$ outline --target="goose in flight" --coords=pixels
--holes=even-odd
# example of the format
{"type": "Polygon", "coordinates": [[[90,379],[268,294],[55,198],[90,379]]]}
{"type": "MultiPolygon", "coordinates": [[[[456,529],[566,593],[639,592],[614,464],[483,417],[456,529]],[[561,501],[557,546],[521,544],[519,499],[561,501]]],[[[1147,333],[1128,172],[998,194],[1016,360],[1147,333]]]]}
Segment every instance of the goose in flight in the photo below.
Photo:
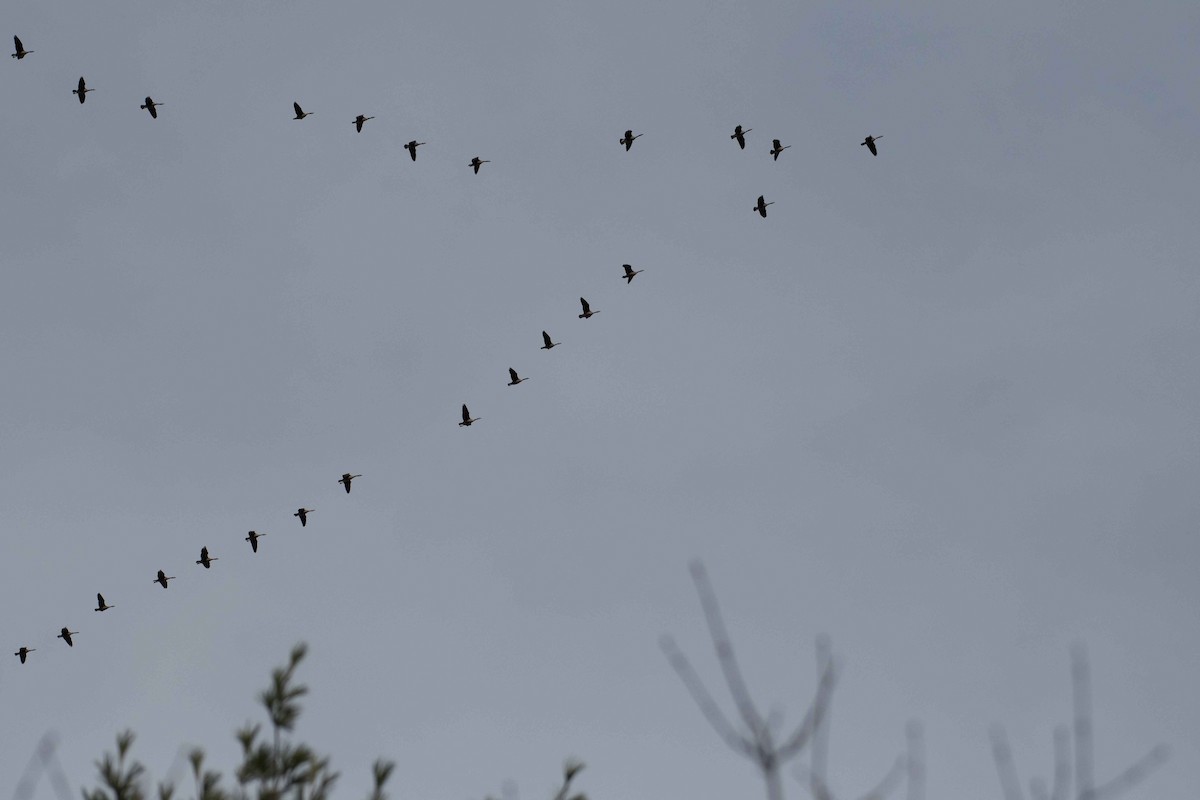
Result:
{"type": "Polygon", "coordinates": [[[13,654],[20,658],[20,663],[25,664],[29,653],[34,652],[37,648],[30,648],[23,646],[18,649],[18,651],[13,654]]]}
{"type": "Polygon", "coordinates": [[[544,344],[540,349],[549,350],[562,343],[557,343],[552,341],[550,335],[544,330],[542,333],[544,344]]]}
{"type": "Polygon", "coordinates": [[[157,573],[157,577],[153,582],[159,583],[164,589],[168,589],[168,584],[170,580],[175,579],[175,576],[166,576],[164,571],[160,569],[157,573]]]}
{"type": "Polygon", "coordinates": [[[643,134],[634,135],[632,130],[626,130],[624,137],[619,140],[619,144],[623,144],[627,152],[630,150],[633,143],[636,138],[640,138],[643,134]]]}
{"type": "Polygon", "coordinates": [[[78,82],[78,87],[72,90],[72,93],[77,94],[80,104],[84,104],[86,97],[86,93],[94,90],[86,87],[85,77],[81,76],[78,82]]]}
{"type": "Polygon", "coordinates": [[[98,605],[95,611],[102,612],[115,607],[107,604],[102,594],[98,592],[97,597],[97,601],[98,605]]]}
{"type": "Polygon", "coordinates": [[[161,103],[156,103],[151,97],[147,96],[144,104],[139,107],[142,109],[148,111],[153,119],[157,119],[157,106],[164,105],[161,103]]]}
{"type": "Polygon", "coordinates": [[[292,515],[298,517],[301,523],[302,527],[306,527],[307,515],[314,512],[316,509],[308,509],[301,507],[292,515]]]}
{"type": "Polygon", "coordinates": [[[356,124],[356,130],[361,133],[363,126],[366,121],[375,118],[372,116],[366,116],[359,114],[355,119],[352,124],[356,124]]]}
{"type": "Polygon", "coordinates": [[[244,541],[248,541],[251,545],[253,553],[258,553],[258,539],[267,534],[261,534],[254,531],[249,531],[247,536],[244,541]]]}
{"type": "Polygon", "coordinates": [[[630,264],[623,264],[624,273],[623,277],[627,280],[627,285],[632,282],[633,278],[645,270],[634,270],[630,264]]]}
{"type": "Polygon", "coordinates": [[[344,485],[346,493],[349,494],[351,490],[351,483],[354,478],[362,477],[362,475],[353,475],[349,473],[344,473],[338,482],[344,485]]]}
{"type": "Polygon", "coordinates": [[[482,418],[472,418],[469,413],[468,408],[464,403],[462,409],[462,421],[457,424],[461,427],[467,427],[480,420],[482,418]]]}
{"type": "Polygon", "coordinates": [[[734,130],[734,132],[730,137],[738,142],[740,150],[745,148],[745,134],[753,130],[751,129],[743,129],[741,125],[737,125],[734,130]]]}
{"type": "Polygon", "coordinates": [[[417,141],[413,140],[403,146],[409,151],[412,160],[415,162],[417,158],[417,153],[416,148],[427,143],[417,141]]]}
{"type": "MultiPolygon", "coordinates": [[[[15,52],[10,56],[18,60],[35,51],[26,51],[19,37],[14,35],[13,40],[14,40],[15,52]]],[[[24,658],[22,658],[22,663],[24,663],[24,658]]]]}
{"type": "Polygon", "coordinates": [[[485,163],[490,163],[490,160],[482,160],[478,157],[473,157],[469,165],[469,166],[473,167],[475,175],[478,174],[481,165],[485,163]]]}
{"type": "Polygon", "coordinates": [[[316,112],[305,112],[297,102],[293,103],[295,114],[294,120],[302,120],[306,117],[316,112]]]}
{"type": "Polygon", "coordinates": [[[758,198],[757,204],[752,209],[760,214],[761,217],[766,218],[767,214],[766,207],[772,204],[775,201],[769,202],[764,202],[764,196],[760,195],[758,198]]]}
{"type": "Polygon", "coordinates": [[[513,368],[509,367],[510,382],[506,385],[511,386],[515,386],[522,382],[528,380],[528,378],[523,378],[519,377],[517,372],[513,368]]]}
{"type": "Polygon", "coordinates": [[[55,638],[61,638],[66,642],[68,646],[73,647],[73,643],[72,636],[77,634],[78,632],[69,631],[68,627],[62,627],[60,634],[55,638]]]}
{"type": "Polygon", "coordinates": [[[792,146],[789,145],[783,146],[779,139],[772,139],[772,149],[768,152],[773,156],[773,160],[777,160],[782,151],[792,146]]]}
{"type": "Polygon", "coordinates": [[[877,149],[875,143],[881,136],[874,136],[868,135],[863,142],[860,143],[860,146],[866,145],[873,156],[877,156],[877,149]]]}
{"type": "Polygon", "coordinates": [[[590,304],[582,297],[580,297],[580,301],[582,309],[582,312],[579,316],[580,319],[585,319],[589,318],[600,311],[594,311],[590,308],[590,304]]]}
{"type": "Polygon", "coordinates": [[[208,548],[206,546],[201,548],[201,558],[194,563],[201,565],[206,569],[211,569],[211,561],[220,560],[209,556],[208,548]]]}

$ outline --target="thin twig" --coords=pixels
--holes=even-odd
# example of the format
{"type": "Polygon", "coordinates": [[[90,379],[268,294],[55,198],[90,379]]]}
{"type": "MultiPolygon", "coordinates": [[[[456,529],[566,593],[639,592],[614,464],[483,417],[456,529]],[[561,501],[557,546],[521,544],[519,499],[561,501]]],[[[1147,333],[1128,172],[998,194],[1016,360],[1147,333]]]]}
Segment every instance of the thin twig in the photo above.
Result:
{"type": "Polygon", "coordinates": [[[660,646],[671,664],[707,720],[721,738],[735,751],[752,757],[755,753],[754,743],[740,735],[721,711],[702,683],[687,659],[670,636],[665,635],[660,638],[660,646]]]}
{"type": "Polygon", "coordinates": [[[766,725],[754,704],[746,686],[734,653],[731,641],[722,619],[716,597],[701,561],[693,561],[689,567],[697,589],[720,665],[736,707],[754,739],[760,740],[766,730],[766,725]]]}

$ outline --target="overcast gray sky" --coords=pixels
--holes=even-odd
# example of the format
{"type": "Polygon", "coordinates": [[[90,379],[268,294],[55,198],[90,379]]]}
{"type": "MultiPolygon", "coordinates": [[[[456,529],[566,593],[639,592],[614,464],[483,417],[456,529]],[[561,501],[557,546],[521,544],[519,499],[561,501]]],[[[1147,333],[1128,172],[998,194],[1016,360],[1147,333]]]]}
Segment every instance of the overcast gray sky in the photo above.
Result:
{"type": "Polygon", "coordinates": [[[3,21],[35,54],[3,66],[3,289],[0,293],[4,548],[1,561],[0,790],[11,791],[43,731],[57,731],[71,784],[91,783],[94,761],[127,725],[141,734],[135,751],[161,779],[182,744],[203,743],[222,767],[236,763],[235,727],[261,716],[253,698],[298,639],[312,647],[300,677],[313,689],[298,734],[335,757],[342,798],[364,794],[375,755],[396,759],[395,797],[476,799],[515,779],[525,799],[547,794],[566,754],[590,763],[579,785],[595,798],[756,797],[759,779],[710,732],[656,645],[670,631],[716,690],[719,674],[685,563],[705,559],[756,697],[797,720],[814,689],[813,637],[827,631],[845,668],[835,697],[830,780],[840,793],[864,792],[902,749],[907,719],[925,722],[930,798],[1000,797],[985,731],[1005,722],[1023,773],[1049,773],[1051,729],[1069,718],[1068,645],[1083,640],[1092,652],[1101,780],[1161,741],[1177,754],[1130,797],[1192,798],[1200,781],[1198,525],[1200,467],[1196,92],[1200,7],[1193,2],[639,3],[148,2],[50,4],[18,0],[3,21]],[[81,73],[95,90],[82,108],[70,92],[81,73]],[[347,497],[335,480],[346,470],[364,474],[347,497]],[[242,538],[250,528],[269,533],[254,556],[242,538]],[[220,560],[207,572],[193,564],[203,544],[220,560]],[[156,121],[137,108],[147,94],[164,104],[156,121]],[[742,152],[728,137],[737,123],[753,129],[742,152]],[[64,624],[80,632],[71,651],[53,637],[64,624]],[[157,568],[179,577],[167,592],[151,583],[157,568]],[[627,127],[644,134],[627,154],[617,141],[627,127]],[[759,193],[774,202],[765,221],[750,210],[759,193]],[[301,504],[317,510],[303,530],[290,514],[301,504]],[[24,667],[8,654],[23,644],[38,648],[24,667]],[[774,163],[767,154],[773,136],[792,146],[774,163]],[[463,401],[482,422],[457,427],[463,401]],[[579,321],[580,294],[602,313],[579,321]],[[877,159],[857,144],[882,133],[877,159]],[[626,286],[620,264],[646,269],[626,286]],[[563,346],[540,352],[543,328],[563,346]],[[117,608],[93,613],[97,590],[117,608]],[[316,115],[292,121],[294,99],[316,115]],[[415,164],[400,147],[424,140],[415,164]],[[508,366],[531,380],[506,387],[508,366]]]}

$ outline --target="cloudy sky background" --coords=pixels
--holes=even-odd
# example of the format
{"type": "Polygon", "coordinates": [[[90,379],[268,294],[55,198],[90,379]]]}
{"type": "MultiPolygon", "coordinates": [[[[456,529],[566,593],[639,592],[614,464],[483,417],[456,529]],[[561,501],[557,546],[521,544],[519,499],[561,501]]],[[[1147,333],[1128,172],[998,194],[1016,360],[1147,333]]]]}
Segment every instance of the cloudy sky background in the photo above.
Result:
{"type": "Polygon", "coordinates": [[[925,723],[929,797],[1000,797],[985,731],[1005,722],[1023,774],[1049,774],[1051,729],[1070,718],[1068,646],[1086,641],[1094,668],[1098,778],[1108,778],[1160,741],[1176,755],[1130,797],[1191,798],[1200,782],[1200,585],[1197,580],[1200,463],[1196,95],[1200,9],[1195,4],[965,3],[383,3],[20,3],[4,19],[35,55],[3,65],[3,289],[0,293],[4,547],[0,585],[5,653],[36,646],[28,664],[0,661],[0,790],[12,791],[42,733],[56,730],[71,785],[92,784],[95,760],[125,726],[140,733],[135,752],[161,779],[183,745],[204,744],[219,767],[236,764],[235,727],[262,716],[253,698],[298,639],[312,647],[300,678],[312,688],[298,732],[342,769],[339,798],[364,795],[373,757],[395,758],[394,797],[476,799],[515,779],[525,799],[549,793],[564,755],[590,763],[579,785],[595,798],[756,797],[761,782],[708,728],[656,646],[669,631],[724,700],[686,561],[705,559],[756,698],[798,720],[815,686],[813,637],[828,632],[844,668],[834,705],[830,782],[845,796],[865,791],[901,751],[908,719],[925,723]],[[70,92],[81,73],[95,89],[82,108],[70,92]],[[156,122],[137,107],[147,93],[165,104],[156,122]],[[335,481],[344,470],[364,474],[348,497],[335,481]],[[208,573],[193,564],[203,544],[220,559],[208,573]],[[63,624],[81,632],[72,651],[53,637],[63,624]],[[616,142],[627,127],[645,134],[628,154],[616,142]],[[728,137],[736,123],[753,128],[743,152],[728,137]],[[269,533],[254,556],[242,538],[250,528],[269,533]],[[150,582],[159,567],[178,577],[166,592],[150,582]],[[775,163],[766,153],[772,136],[792,145],[775,163]],[[750,211],[759,193],[774,202],[765,221],[750,211]],[[302,504],[317,510],[303,530],[290,514],[302,504]],[[629,287],[619,277],[625,261],[645,270],[629,287]],[[483,421],[457,428],[461,402],[483,421]],[[580,294],[602,313],[577,320],[580,294]],[[878,159],[857,143],[882,133],[878,159]],[[425,140],[414,165],[400,144],[425,140]],[[509,365],[531,381],[505,387],[509,365]],[[563,347],[540,352],[542,328],[563,347]],[[95,591],[117,608],[94,614],[95,591]],[[316,115],[292,121],[293,99],[316,115]]]}

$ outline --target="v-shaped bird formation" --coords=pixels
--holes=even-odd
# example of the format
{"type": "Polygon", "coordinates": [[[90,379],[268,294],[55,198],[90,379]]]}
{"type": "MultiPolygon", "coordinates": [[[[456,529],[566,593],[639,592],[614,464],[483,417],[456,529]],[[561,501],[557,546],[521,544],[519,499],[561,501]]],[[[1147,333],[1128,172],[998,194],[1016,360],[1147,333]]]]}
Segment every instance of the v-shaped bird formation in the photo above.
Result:
{"type": "MultiPolygon", "coordinates": [[[[72,92],[81,105],[86,104],[88,94],[96,91],[87,85],[85,76],[80,76],[72,92]]],[[[737,124],[729,138],[737,144],[739,150],[745,150],[747,135],[754,130],[737,124]]],[[[635,141],[644,136],[630,128],[617,140],[626,153],[630,152],[635,141]]],[[[140,106],[155,121],[159,116],[158,109],[166,105],[147,95],[140,106]]],[[[467,404],[463,402],[458,427],[468,428],[481,421],[482,417],[473,417],[467,404]]],[[[14,51],[11,57],[19,62],[36,51],[26,49],[20,37],[13,35],[14,51]]],[[[200,558],[194,563],[210,571],[218,558],[211,555],[206,544],[200,548],[200,558]]],[[[623,272],[619,275],[628,285],[645,270],[627,263],[621,265],[623,272]]],[[[414,139],[401,145],[413,162],[417,161],[418,149],[428,143],[414,139]]],[[[243,539],[250,545],[251,555],[259,552],[259,540],[267,534],[252,530],[243,539]]],[[[600,312],[594,309],[586,298],[581,296],[579,319],[588,320],[600,312]]],[[[63,625],[56,637],[62,639],[68,647],[74,648],[74,638],[80,633],[63,625]]],[[[768,154],[776,163],[783,151],[792,147],[774,138],[768,154]]],[[[302,121],[316,113],[303,109],[299,102],[292,101],[293,120],[302,121]]],[[[350,495],[353,481],[363,475],[345,472],[337,482],[350,495]]],[[[159,568],[153,581],[165,590],[176,577],[167,575],[165,570],[159,568]]],[[[868,135],[860,144],[866,147],[872,156],[878,156],[877,143],[882,136],[868,135]]],[[[766,201],[764,195],[759,195],[752,209],[765,219],[768,206],[775,203],[766,201]]],[[[302,527],[307,527],[308,517],[316,510],[302,506],[293,513],[302,527]]],[[[521,375],[512,367],[508,367],[509,387],[517,386],[530,379],[521,375]]],[[[356,132],[361,134],[367,121],[374,120],[374,116],[359,114],[352,119],[356,132]]],[[[30,654],[37,649],[22,644],[13,654],[25,665],[30,654]]],[[[548,351],[562,344],[553,340],[548,331],[542,330],[542,350],[548,351]]],[[[95,612],[104,612],[117,607],[108,603],[102,593],[97,593],[95,612]]],[[[492,162],[474,155],[468,163],[475,175],[479,175],[481,166],[492,162]]]]}

